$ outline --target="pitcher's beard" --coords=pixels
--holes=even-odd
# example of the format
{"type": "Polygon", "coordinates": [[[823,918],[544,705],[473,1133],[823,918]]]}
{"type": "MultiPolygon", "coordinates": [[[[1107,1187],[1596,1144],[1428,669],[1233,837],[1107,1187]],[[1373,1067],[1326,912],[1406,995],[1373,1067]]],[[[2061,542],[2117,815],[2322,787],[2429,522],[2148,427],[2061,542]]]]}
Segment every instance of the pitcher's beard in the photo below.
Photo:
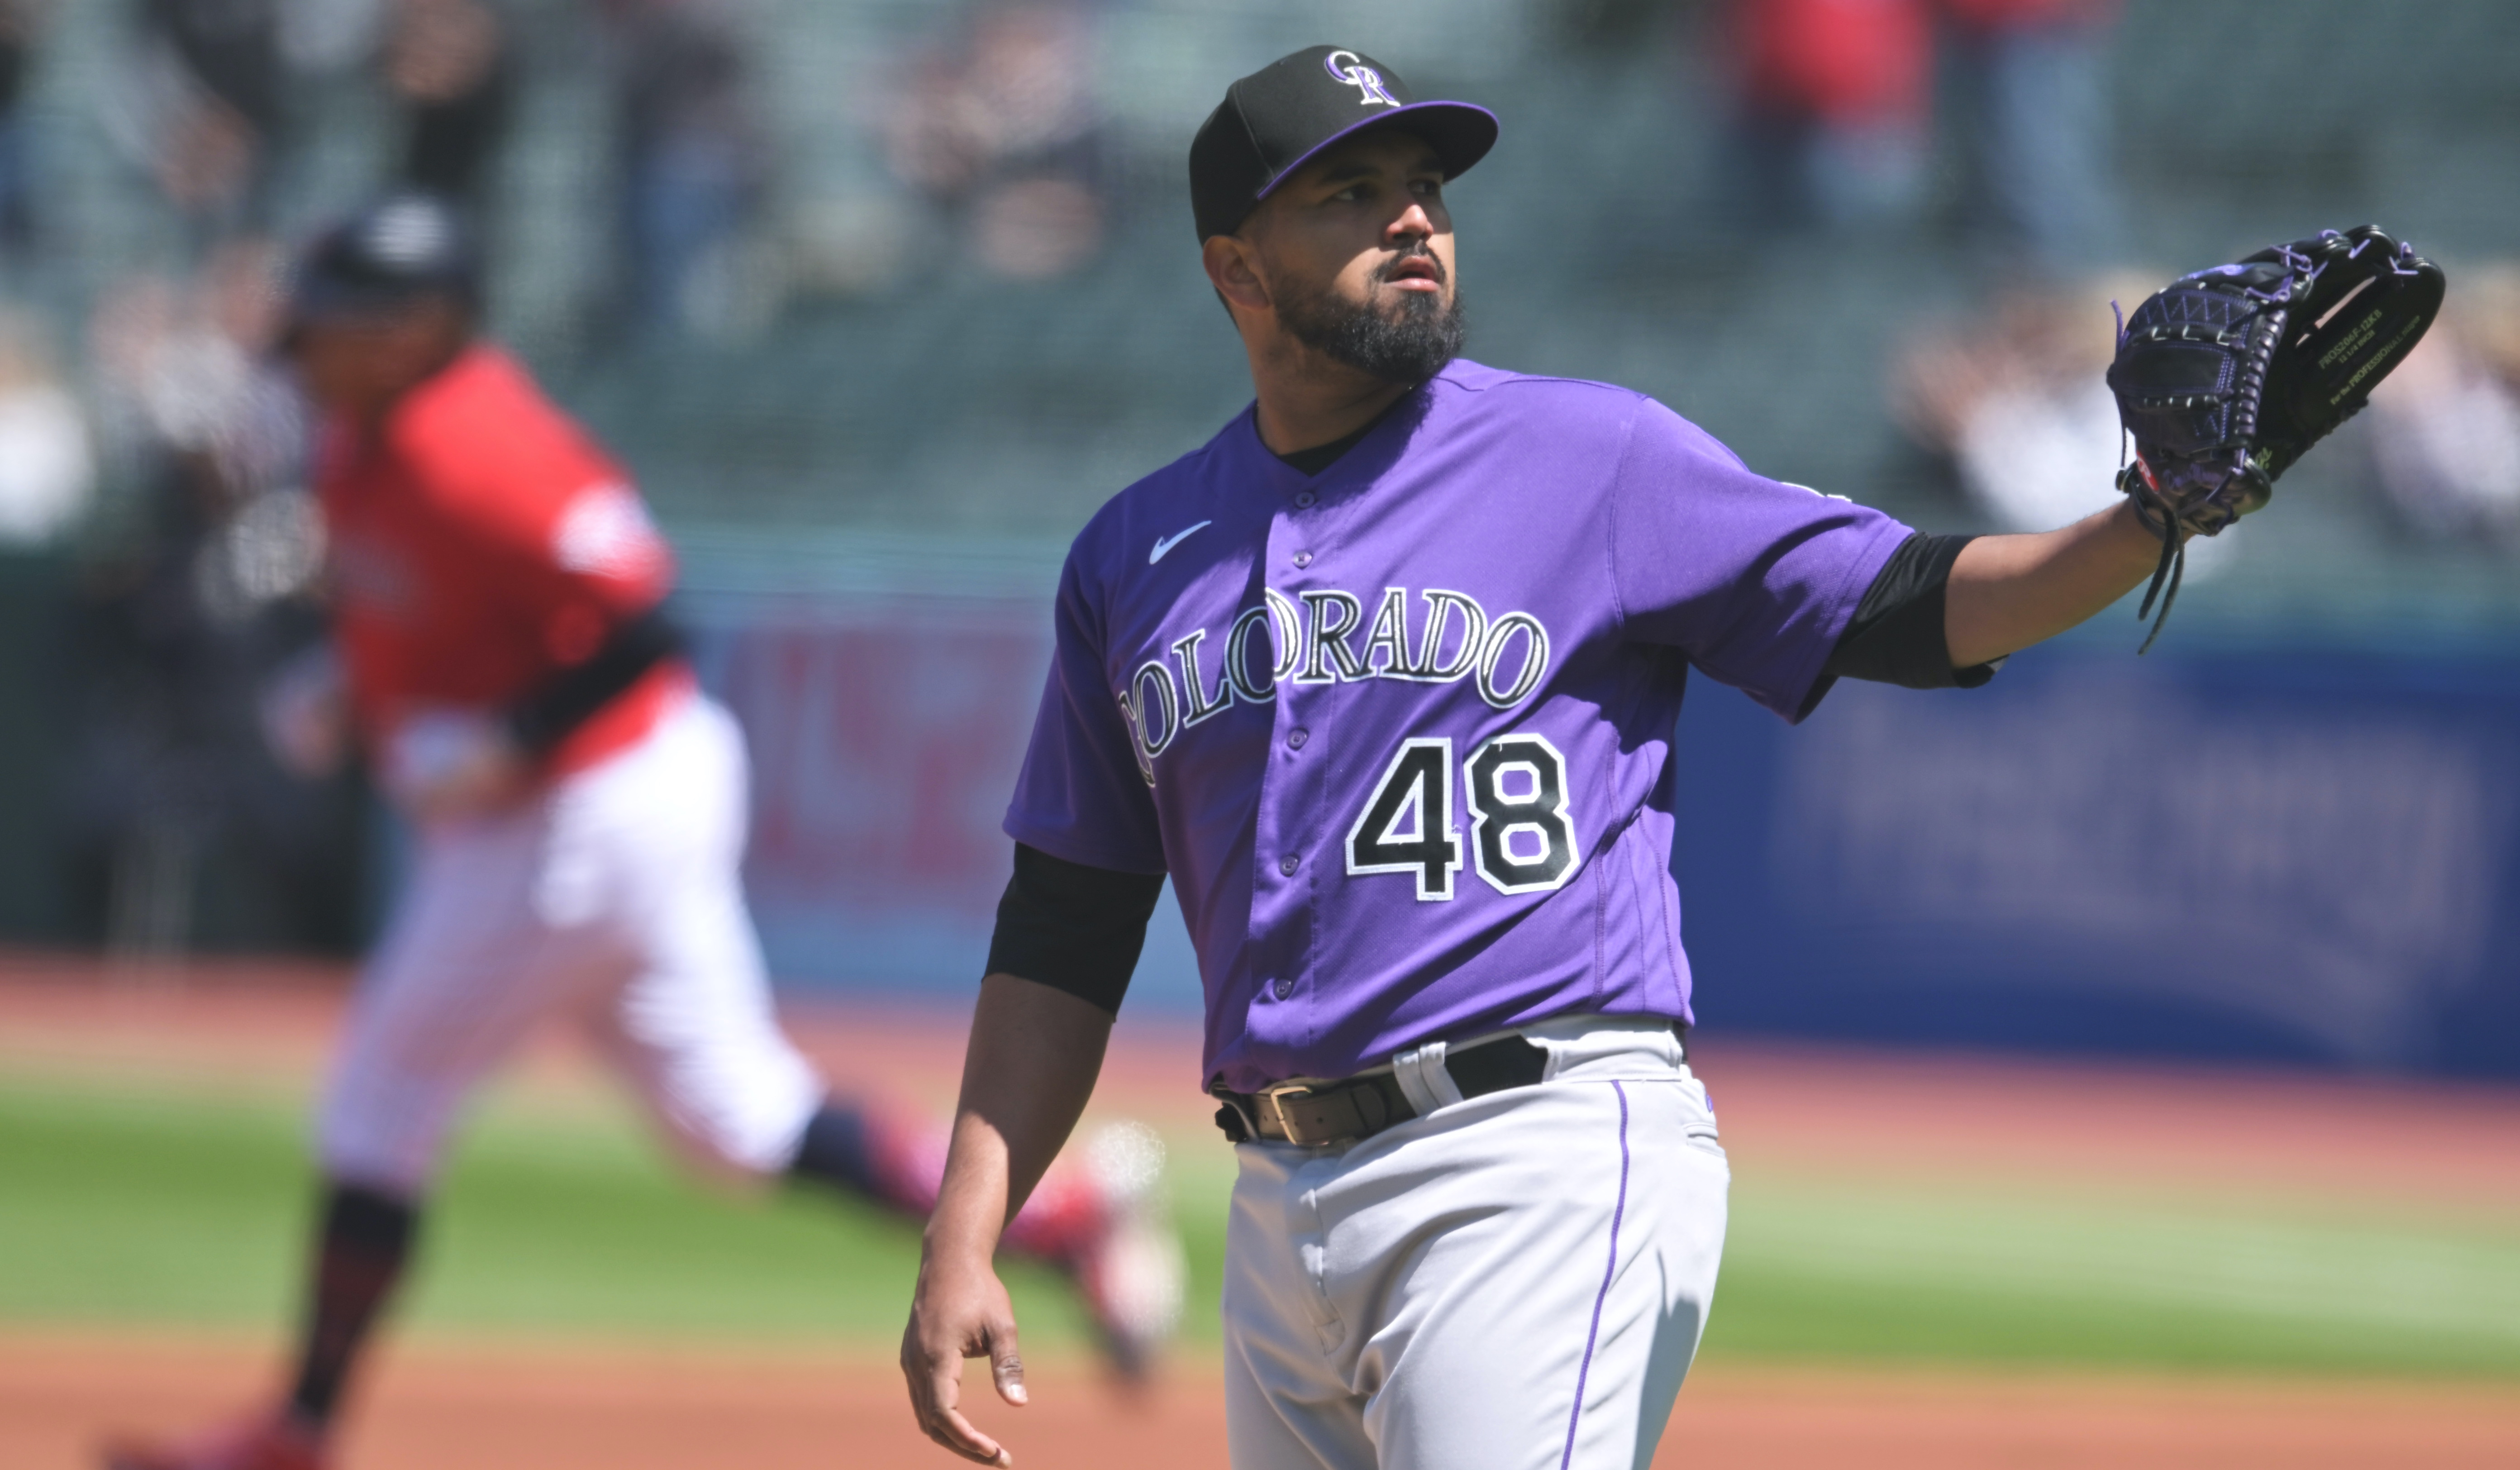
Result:
{"type": "Polygon", "coordinates": [[[1278,316],[1289,333],[1305,345],[1381,381],[1414,386],[1432,377],[1461,352],[1466,328],[1462,299],[1457,290],[1449,301],[1440,301],[1431,294],[1406,293],[1389,316],[1370,305],[1340,301],[1327,293],[1282,294],[1278,316]]]}

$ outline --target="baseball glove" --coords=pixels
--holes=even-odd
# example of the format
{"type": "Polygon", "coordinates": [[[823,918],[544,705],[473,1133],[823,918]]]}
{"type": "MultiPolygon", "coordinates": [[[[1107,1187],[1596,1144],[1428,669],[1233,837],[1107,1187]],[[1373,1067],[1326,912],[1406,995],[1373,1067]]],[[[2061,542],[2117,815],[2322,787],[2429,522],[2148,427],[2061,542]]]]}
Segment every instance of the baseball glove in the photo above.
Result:
{"type": "Polygon", "coordinates": [[[2117,482],[2148,527],[2162,536],[2163,552],[2138,618],[2161,609],[2142,649],[2157,639],[2182,576],[2186,535],[2213,535],[2269,501],[2273,482],[2314,444],[2363,406],[2370,391],[2419,342],[2441,307],[2446,284],[2441,269],[2372,225],[2270,247],[2242,260],[2184,276],[2141,303],[2121,326],[2116,357],[2106,376],[2136,454],[2117,482]]]}

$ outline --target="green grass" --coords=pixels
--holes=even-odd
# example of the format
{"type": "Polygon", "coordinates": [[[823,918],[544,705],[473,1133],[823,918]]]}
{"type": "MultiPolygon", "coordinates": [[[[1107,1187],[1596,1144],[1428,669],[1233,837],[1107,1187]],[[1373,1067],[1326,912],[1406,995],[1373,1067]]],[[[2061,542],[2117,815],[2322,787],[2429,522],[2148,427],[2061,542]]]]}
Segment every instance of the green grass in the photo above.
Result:
{"type": "MultiPolygon", "coordinates": [[[[918,1260],[916,1228],[869,1207],[814,1189],[733,1198],[690,1181],[627,1118],[552,1118],[497,1108],[470,1128],[426,1225],[424,1261],[402,1317],[418,1328],[646,1336],[813,1339],[887,1344],[898,1336],[918,1260]]],[[[0,1321],[266,1326],[293,1309],[310,1196],[302,1104],[289,1099],[119,1092],[0,1085],[0,1321]]],[[[1056,1275],[1016,1263],[1005,1271],[1030,1345],[1082,1342],[1085,1323],[1056,1275]]],[[[1214,1340],[1222,1214],[1192,1209],[1185,1220],[1196,1272],[1188,1334],[1214,1340]]]]}
{"type": "MultiPolygon", "coordinates": [[[[1711,1356],[2520,1376],[2520,1221],[2318,1202],[2046,1192],[1983,1178],[1855,1181],[1750,1170],[1737,1184],[1726,1270],[1706,1349],[1711,1356]]],[[[423,1329],[889,1345],[898,1331],[917,1257],[911,1229],[867,1208],[808,1193],[729,1199],[687,1181],[625,1117],[500,1107],[471,1128],[430,1219],[425,1265],[404,1318],[423,1329]]],[[[19,1081],[0,1084],[0,1322],[275,1326],[292,1309],[308,1195],[300,1100],[188,1089],[19,1081]]],[[[1230,1158],[1201,1138],[1177,1147],[1176,1192],[1193,1265],[1191,1337],[1213,1342],[1230,1158]]],[[[1079,1342],[1082,1324],[1062,1286],[1044,1272],[1009,1269],[1030,1345],[1079,1342]]]]}
{"type": "Polygon", "coordinates": [[[1897,1187],[1753,1174],[1736,1184],[1726,1265],[1705,1348],[1713,1355],[1791,1355],[2467,1375],[2520,1375],[2520,1220],[2464,1220],[2272,1200],[2136,1199],[1945,1180],[1897,1187]]]}

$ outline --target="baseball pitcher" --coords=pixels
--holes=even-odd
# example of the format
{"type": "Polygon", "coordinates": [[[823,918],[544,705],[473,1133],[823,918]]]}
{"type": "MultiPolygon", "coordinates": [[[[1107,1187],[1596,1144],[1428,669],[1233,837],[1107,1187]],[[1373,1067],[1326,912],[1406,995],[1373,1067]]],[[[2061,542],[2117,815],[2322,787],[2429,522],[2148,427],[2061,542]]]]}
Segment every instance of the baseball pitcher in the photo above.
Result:
{"type": "Polygon", "coordinates": [[[2439,273],[2376,232],[2325,236],[2183,282],[2135,314],[2114,374],[2139,455],[2119,507],[2044,535],[1926,536],[1849,500],[1765,478],[1665,405],[1606,384],[1529,376],[1465,362],[1450,187],[1492,148],[1497,118],[1466,103],[1418,100],[1392,69],[1350,48],[1313,46],[1235,82],[1190,146],[1191,194],[1204,267],[1247,353],[1256,400],[1204,446],[1122,491],[1077,536],[1056,601],[1056,655],[1005,827],[1017,846],[973,1028],[951,1154],[902,1351],[911,1401],[928,1435],[972,1461],[1012,1462],[963,1412],[963,1361],[984,1355],[1002,1398],[1025,1400],[1015,1324],[990,1261],[1002,1224],[1043,1174],[1088,1094],[1160,882],[1171,876],[1198,953],[1205,998],[1205,1080],[1238,1155],[1223,1300],[1229,1438],[1237,1470],[1599,1470],[1647,1464],[1706,1322],[1725,1230],[1729,1173],[1713,1112],[1686,1055],[1691,980],[1672,875],[1674,728],[1691,670],[1734,686],[1790,722],[1809,716],[1840,676],[1928,688],[1984,684],[2007,655],[2083,621],[2264,498],[2265,484],[2396,361],[2439,302],[2439,273]]]}

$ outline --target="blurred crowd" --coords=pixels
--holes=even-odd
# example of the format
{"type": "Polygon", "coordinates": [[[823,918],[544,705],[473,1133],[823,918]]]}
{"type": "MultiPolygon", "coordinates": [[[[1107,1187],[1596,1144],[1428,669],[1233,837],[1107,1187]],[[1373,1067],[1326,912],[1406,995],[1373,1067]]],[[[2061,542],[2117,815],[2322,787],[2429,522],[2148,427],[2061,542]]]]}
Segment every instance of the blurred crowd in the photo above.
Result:
{"type": "MultiPolygon", "coordinates": [[[[1760,239],[1800,231],[1851,238],[1939,224],[2002,294],[1982,319],[1918,325],[1885,379],[1896,420],[1972,505],[2001,530],[2047,529],[2109,504],[2122,450],[2114,402],[2099,376],[2111,357],[2109,300],[2131,307],[2150,291],[2145,272],[2124,269],[2106,78],[2117,0],[1732,0],[1719,30],[1735,96],[1722,185],[1724,217],[1760,239]]],[[[2200,548],[2193,570],[2210,575],[2225,546],[2200,548]]]]}
{"type": "MultiPolygon", "coordinates": [[[[2100,377],[2113,351],[2113,324],[2172,272],[2128,258],[2108,86],[2119,0],[1730,0],[1712,32],[1732,81],[1732,116],[1721,185],[1723,217],[1760,241],[1794,232],[1840,236],[1941,225],[1998,293],[1967,320],[1920,323],[1888,366],[1884,381],[1895,420],[1977,511],[2002,530],[2042,529],[2108,505],[2125,453],[2113,401],[2100,377]]],[[[2520,266],[2487,263],[2455,269],[2454,311],[2375,396],[2361,451],[2377,506],[2402,533],[2418,540],[2520,549],[2520,266]]],[[[2211,575],[2244,544],[2236,539],[2192,548],[2190,574],[2211,575]]]]}
{"type": "Polygon", "coordinates": [[[2119,206],[2113,181],[2107,69],[2117,0],[1735,0],[1727,13],[1722,44],[1738,92],[1728,203],[1736,218],[1770,230],[1877,228],[1914,218],[1932,199],[1937,125],[1952,146],[1958,208],[1971,242],[2004,267],[2051,274],[2087,270],[2115,261],[2119,206]]]}
{"type": "MultiPolygon", "coordinates": [[[[398,183],[436,192],[486,217],[498,212],[500,166],[515,138],[527,61],[518,16],[495,0],[130,0],[128,30],[113,64],[105,120],[120,153],[153,182],[202,255],[238,239],[269,236],[282,222],[285,186],[339,117],[338,94],[358,92],[389,115],[385,149],[357,183],[363,192],[398,183]]],[[[761,194],[766,151],[747,86],[748,9],[735,0],[585,0],[582,32],[601,55],[613,143],[617,254],[608,284],[614,310],[628,323],[671,319],[698,273],[741,227],[761,194]]],[[[335,211],[351,201],[322,201],[335,211]]]]}
{"type": "MultiPolygon", "coordinates": [[[[1171,83],[1147,59],[1110,39],[1129,0],[940,0],[931,7],[863,6],[871,61],[828,74],[787,53],[804,39],[777,0],[0,0],[0,550],[76,562],[75,607],[51,649],[68,670],[68,776],[50,792],[85,934],[145,954],[203,941],[205,874],[238,890],[210,906],[259,914],[247,928],[329,946],[348,942],[362,794],[287,780],[261,751],[253,690],[322,633],[323,544],[305,482],[305,415],[272,353],[288,244],[363,196],[399,184],[446,195],[476,215],[492,245],[491,315],[534,293],[514,265],[550,180],[529,160],[533,141],[575,129],[604,204],[574,227],[596,247],[564,268],[582,352],[645,352],[686,374],[780,323],[788,300],[919,291],[974,279],[1037,293],[1091,274],[1139,221],[1177,237],[1178,131],[1145,129],[1146,97],[1171,83]],[[61,199],[65,129],[105,140],[78,164],[118,167],[162,247],[86,272],[62,268],[90,248],[61,199]],[[48,70],[74,30],[91,39],[70,82],[48,70]]],[[[1667,98],[1719,112],[1719,158],[1689,214],[1722,221],[1748,256],[1785,237],[1858,243],[1891,231],[1943,242],[1993,297],[1966,319],[1917,321],[1880,370],[1893,418],[1986,524],[2041,528],[2108,503],[2123,448],[2104,387],[2111,303],[2131,310],[2168,272],[2132,257],[2111,105],[2122,23],[2119,0],[1591,0],[1590,8],[1638,13],[1722,99],[1667,98]]],[[[2453,262],[2452,311],[2356,430],[2371,508],[2408,539],[2520,549],[2520,266],[2453,262]]],[[[1521,0],[1535,16],[1587,9],[1576,0],[1521,0]]],[[[1359,42],[1410,56],[1406,30],[1359,42]]]]}
{"type": "MultiPolygon", "coordinates": [[[[761,69],[765,6],[734,0],[121,0],[89,115],[64,120],[25,106],[34,76],[74,17],[57,0],[0,0],[0,548],[79,547],[75,593],[49,651],[65,706],[64,777],[27,817],[52,829],[76,934],[140,961],[222,941],[346,947],[363,923],[364,797],[354,772],[313,784],[284,773],[264,748],[257,696],[323,635],[323,531],[305,478],[310,425],[275,350],[289,247],[316,221],[388,187],[422,188],[458,203],[497,241],[537,68],[593,66],[606,114],[611,209],[587,333],[634,346],[711,335],[742,271],[759,274],[778,154],[761,69]],[[174,248],[101,286],[68,322],[40,263],[78,248],[39,188],[47,123],[99,129],[174,248]],[[345,116],[385,119],[364,168],[309,191],[345,116]]],[[[874,105],[874,149],[895,189],[982,270],[1012,280],[1050,279],[1082,268],[1102,248],[1111,184],[1082,5],[981,5],[935,27],[890,70],[901,80],[874,105]]]]}

